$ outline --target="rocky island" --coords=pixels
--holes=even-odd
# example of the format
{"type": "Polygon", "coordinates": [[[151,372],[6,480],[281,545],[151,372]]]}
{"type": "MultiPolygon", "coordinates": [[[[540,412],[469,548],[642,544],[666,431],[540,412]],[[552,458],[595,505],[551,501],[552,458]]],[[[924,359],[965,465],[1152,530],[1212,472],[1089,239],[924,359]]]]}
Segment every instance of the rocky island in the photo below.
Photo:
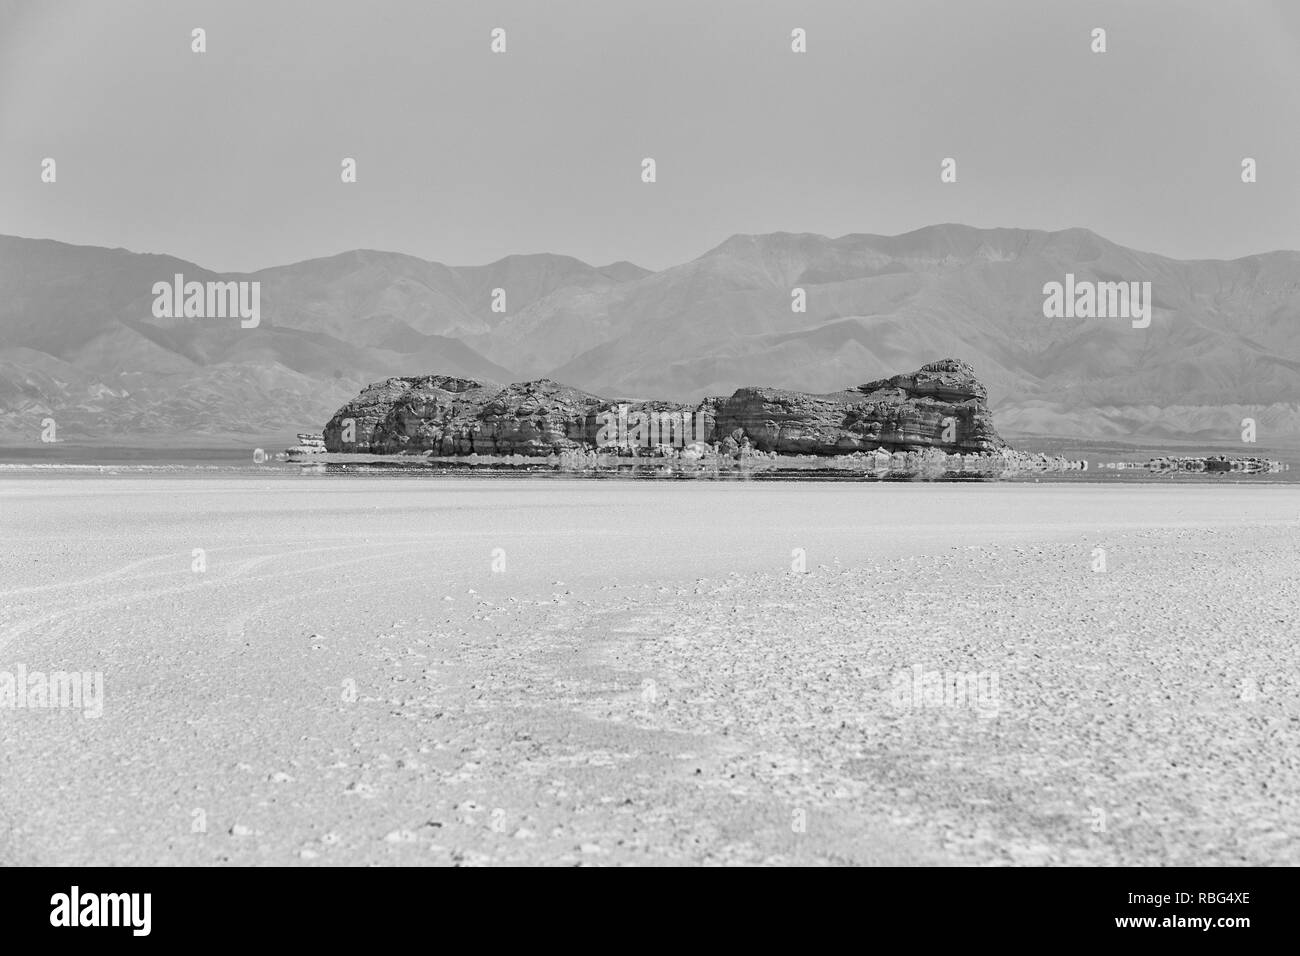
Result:
{"type": "Polygon", "coordinates": [[[764,453],[832,455],[879,449],[903,452],[937,448],[953,452],[993,453],[1006,446],[994,429],[985,389],[966,363],[949,359],[926,365],[918,371],[824,395],[761,387],[743,387],[728,397],[708,398],[696,406],[668,402],[607,399],[546,379],[508,385],[439,375],[390,379],[369,386],[337,412],[323,430],[328,452],[412,453],[543,456],[578,449],[616,445],[630,450],[663,445],[682,447],[698,440],[730,452],[747,445],[764,453]],[[632,433],[615,442],[601,440],[601,429],[621,416],[635,427],[635,415],[659,422],[684,415],[692,426],[687,440],[645,442],[632,433]]]}
{"type": "Polygon", "coordinates": [[[1010,470],[1066,470],[1086,467],[1083,463],[1022,454],[1011,450],[995,430],[985,388],[967,363],[945,358],[911,372],[823,395],[753,385],[692,405],[662,401],[605,398],[547,379],[510,384],[440,375],[393,378],[371,385],[337,411],[323,429],[324,445],[332,460],[424,463],[477,468],[539,466],[579,472],[653,468],[662,473],[687,474],[735,469],[848,472],[870,477],[998,477],[1010,470]]]}

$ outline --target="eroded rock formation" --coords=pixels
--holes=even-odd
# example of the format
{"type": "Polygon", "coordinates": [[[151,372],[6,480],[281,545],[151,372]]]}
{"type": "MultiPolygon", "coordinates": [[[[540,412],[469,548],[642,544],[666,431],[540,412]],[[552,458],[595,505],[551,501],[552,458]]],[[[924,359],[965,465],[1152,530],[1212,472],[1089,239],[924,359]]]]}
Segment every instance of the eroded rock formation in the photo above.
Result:
{"type": "Polygon", "coordinates": [[[718,433],[725,437],[740,429],[759,450],[790,454],[841,454],[880,448],[890,451],[912,451],[932,447],[951,452],[981,452],[997,450],[1006,444],[996,434],[987,404],[987,392],[967,364],[948,358],[913,372],[823,396],[770,388],[740,388],[729,398],[709,400],[718,433]]]}
{"type": "Polygon", "coordinates": [[[597,447],[604,426],[653,411],[659,420],[685,415],[691,426],[674,433],[673,444],[700,438],[727,453],[749,448],[781,454],[833,455],[880,449],[893,453],[935,448],[950,453],[988,453],[1006,447],[994,428],[985,389],[967,364],[947,358],[913,372],[823,396],[761,387],[742,387],[729,397],[709,398],[695,407],[671,403],[609,400],[547,379],[508,385],[439,375],[391,379],[369,386],[336,413],[324,429],[325,444],[330,452],[544,455],[597,447]]]}

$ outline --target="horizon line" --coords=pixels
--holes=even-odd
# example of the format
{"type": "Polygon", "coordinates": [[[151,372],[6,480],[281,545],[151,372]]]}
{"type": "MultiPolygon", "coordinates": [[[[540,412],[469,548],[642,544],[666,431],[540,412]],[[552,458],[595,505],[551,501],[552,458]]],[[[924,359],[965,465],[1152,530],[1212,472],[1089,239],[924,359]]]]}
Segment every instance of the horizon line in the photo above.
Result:
{"type": "Polygon", "coordinates": [[[1125,246],[1086,226],[1073,226],[1055,230],[1013,226],[977,226],[950,221],[930,224],[895,234],[852,232],[833,237],[818,232],[778,230],[764,233],[732,233],[696,256],[659,269],[651,269],[629,259],[621,258],[598,265],[568,253],[548,251],[511,253],[486,263],[453,265],[399,250],[352,246],[332,253],[265,266],[249,271],[214,269],[172,253],[134,250],[126,247],[73,242],[46,236],[26,236],[0,232],[0,240],[13,239],[31,242],[47,242],[79,249],[94,249],[140,256],[153,256],[174,259],[215,275],[254,275],[263,272],[325,261],[356,253],[370,253],[410,258],[425,264],[456,270],[489,268],[512,259],[550,257],[569,259],[597,271],[620,265],[629,265],[645,271],[647,275],[655,275],[702,259],[735,239],[755,239],[776,236],[807,237],[833,242],[856,238],[889,240],[906,238],[930,230],[953,228],[982,232],[1021,232],[1057,236],[1072,232],[1080,232],[1122,249],[1175,262],[1193,263],[1198,262],[1230,263],[1267,256],[1286,254],[1300,256],[1300,249],[1271,249],[1235,257],[1176,258],[1149,250],[1125,246]]]}

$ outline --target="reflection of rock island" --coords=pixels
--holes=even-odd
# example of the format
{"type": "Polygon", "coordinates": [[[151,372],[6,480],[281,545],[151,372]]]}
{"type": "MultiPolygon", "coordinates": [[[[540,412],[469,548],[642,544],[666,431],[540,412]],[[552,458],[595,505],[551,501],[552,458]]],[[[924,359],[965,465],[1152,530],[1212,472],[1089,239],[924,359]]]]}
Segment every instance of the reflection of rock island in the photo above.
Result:
{"type": "Polygon", "coordinates": [[[610,400],[545,379],[508,385],[439,375],[388,379],[367,388],[335,414],[323,431],[326,454],[316,454],[303,445],[291,451],[292,459],[331,463],[418,464],[451,468],[553,470],[580,472],[625,471],[699,476],[734,471],[799,471],[847,473],[873,477],[998,477],[1022,471],[1086,470],[1086,463],[1012,451],[995,431],[985,389],[967,364],[947,358],[908,373],[822,396],[760,386],[740,388],[730,397],[709,398],[695,406],[661,401],[610,400]]]}
{"type": "Polygon", "coordinates": [[[1113,462],[1101,464],[1100,468],[1110,470],[1143,470],[1157,474],[1193,473],[1224,474],[1232,473],[1247,474],[1280,473],[1290,467],[1276,460],[1254,457],[1240,457],[1210,456],[1206,457],[1157,457],[1144,462],[1113,462]]]}

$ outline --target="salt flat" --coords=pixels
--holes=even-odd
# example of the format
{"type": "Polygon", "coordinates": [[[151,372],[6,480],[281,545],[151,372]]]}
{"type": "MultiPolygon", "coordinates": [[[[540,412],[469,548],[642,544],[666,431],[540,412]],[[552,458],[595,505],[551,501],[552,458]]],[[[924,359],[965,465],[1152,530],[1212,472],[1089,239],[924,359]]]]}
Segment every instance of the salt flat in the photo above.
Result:
{"type": "Polygon", "coordinates": [[[244,477],[0,479],[0,672],[103,672],[103,716],[72,708],[0,707],[0,862],[35,864],[919,863],[1300,864],[1300,700],[1294,675],[1300,620],[1300,488],[1266,487],[725,483],[244,477]],[[981,700],[920,693],[932,675],[977,675],[981,700]]]}

